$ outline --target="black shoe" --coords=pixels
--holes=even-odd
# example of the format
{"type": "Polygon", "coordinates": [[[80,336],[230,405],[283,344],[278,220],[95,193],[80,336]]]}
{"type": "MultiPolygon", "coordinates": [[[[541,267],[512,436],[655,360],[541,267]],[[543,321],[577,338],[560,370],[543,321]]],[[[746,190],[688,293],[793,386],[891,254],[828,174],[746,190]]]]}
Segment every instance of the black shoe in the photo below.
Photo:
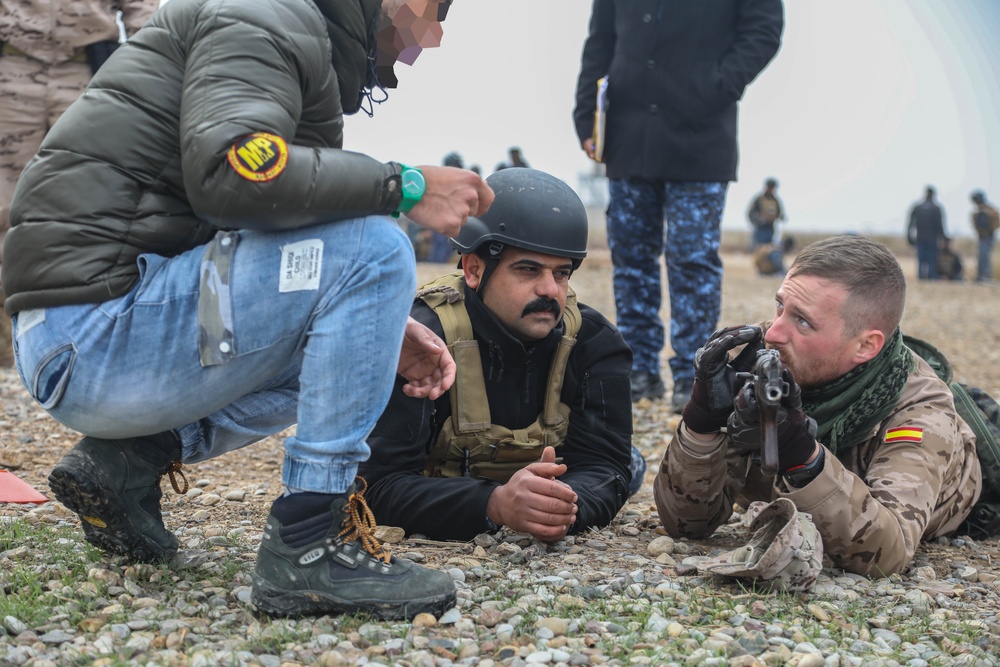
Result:
{"type": "Polygon", "coordinates": [[[455,583],[447,573],[421,567],[409,561],[391,556],[374,537],[375,521],[363,498],[366,483],[360,478],[345,494],[300,493],[282,497],[275,501],[267,521],[255,568],[251,598],[256,607],[269,615],[288,616],[365,613],[384,620],[409,619],[424,611],[439,617],[456,603],[455,583]]]}
{"type": "Polygon", "coordinates": [[[680,414],[691,398],[691,394],[693,386],[693,378],[675,378],[671,402],[671,411],[680,414]]]}
{"type": "Polygon", "coordinates": [[[172,431],[155,435],[121,440],[106,440],[86,436],[59,461],[48,478],[49,485],[56,498],[69,509],[79,515],[87,541],[107,552],[123,556],[133,561],[149,562],[170,560],[177,553],[178,542],[175,536],[165,528],[160,509],[160,478],[167,473],[176,492],[180,494],[187,492],[187,483],[181,474],[182,488],[174,474],[179,472],[181,451],[179,439],[172,431]]]}
{"type": "Polygon", "coordinates": [[[636,371],[631,374],[631,398],[632,402],[636,402],[644,398],[655,399],[662,398],[666,392],[665,386],[659,374],[643,371],[636,371]]]}

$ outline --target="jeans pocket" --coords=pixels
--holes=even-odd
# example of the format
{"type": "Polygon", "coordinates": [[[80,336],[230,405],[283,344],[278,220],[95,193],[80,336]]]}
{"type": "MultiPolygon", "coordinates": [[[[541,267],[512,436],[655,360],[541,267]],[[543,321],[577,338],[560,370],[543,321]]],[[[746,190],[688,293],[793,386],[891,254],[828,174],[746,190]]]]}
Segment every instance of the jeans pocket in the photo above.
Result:
{"type": "Polygon", "coordinates": [[[58,405],[68,384],[73,368],[77,354],[75,346],[71,343],[67,343],[56,348],[44,356],[39,362],[34,372],[32,382],[28,385],[29,391],[42,408],[48,410],[58,405]]]}

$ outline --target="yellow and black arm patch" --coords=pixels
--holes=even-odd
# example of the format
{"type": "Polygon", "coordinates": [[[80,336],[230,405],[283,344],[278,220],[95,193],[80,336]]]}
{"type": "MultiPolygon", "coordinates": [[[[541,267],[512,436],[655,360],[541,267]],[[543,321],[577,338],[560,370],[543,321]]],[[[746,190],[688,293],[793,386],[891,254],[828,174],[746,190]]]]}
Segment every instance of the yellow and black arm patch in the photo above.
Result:
{"type": "Polygon", "coordinates": [[[281,137],[267,133],[255,133],[241,138],[231,147],[227,154],[228,162],[235,171],[245,179],[257,182],[267,182],[279,176],[286,167],[288,159],[288,148],[286,143],[281,137]]]}

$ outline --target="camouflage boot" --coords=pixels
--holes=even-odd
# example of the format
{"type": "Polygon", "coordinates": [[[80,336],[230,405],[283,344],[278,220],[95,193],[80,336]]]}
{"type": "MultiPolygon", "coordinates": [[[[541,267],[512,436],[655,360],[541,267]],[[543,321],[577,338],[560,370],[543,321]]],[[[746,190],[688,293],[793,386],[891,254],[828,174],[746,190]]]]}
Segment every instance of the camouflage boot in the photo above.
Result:
{"type": "Polygon", "coordinates": [[[456,596],[453,580],[445,573],[421,567],[409,561],[391,556],[374,537],[375,521],[362,496],[367,484],[360,478],[345,494],[298,493],[278,498],[274,503],[267,521],[254,573],[251,600],[258,609],[270,615],[287,616],[363,613],[385,620],[410,619],[418,613],[427,612],[439,616],[455,604],[456,596]]]}
{"type": "Polygon", "coordinates": [[[175,536],[165,528],[160,508],[161,497],[160,480],[164,474],[168,474],[175,491],[180,494],[187,492],[187,482],[181,473],[182,487],[175,476],[179,472],[181,451],[179,439],[172,431],[159,434],[123,440],[109,440],[85,437],[59,461],[48,478],[50,488],[58,500],[79,516],[87,541],[107,552],[140,562],[168,561],[176,554],[178,542],[175,536]]]}

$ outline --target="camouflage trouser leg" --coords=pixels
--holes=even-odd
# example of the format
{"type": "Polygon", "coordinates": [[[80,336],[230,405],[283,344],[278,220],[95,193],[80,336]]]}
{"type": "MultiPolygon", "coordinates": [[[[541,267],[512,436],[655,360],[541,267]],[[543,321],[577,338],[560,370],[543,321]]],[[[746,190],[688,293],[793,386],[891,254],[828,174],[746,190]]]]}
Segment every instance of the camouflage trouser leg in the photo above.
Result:
{"type": "Polygon", "coordinates": [[[2,261],[2,242],[9,225],[9,209],[17,179],[29,160],[35,155],[48,129],[84,90],[91,76],[88,64],[75,62],[49,65],[21,56],[0,56],[0,261],[2,261]]]}
{"type": "Polygon", "coordinates": [[[721,309],[722,264],[719,257],[720,225],[727,187],[727,183],[709,182],[684,183],[634,179],[609,181],[610,200],[607,215],[608,240],[614,266],[614,287],[618,326],[634,355],[633,370],[659,373],[659,355],[664,343],[664,328],[659,313],[662,293],[660,255],[666,253],[671,317],[671,345],[676,355],[669,360],[673,378],[693,378],[694,353],[708,338],[716,327],[721,309]],[[664,215],[667,223],[666,240],[663,231],[664,215]]]}
{"type": "Polygon", "coordinates": [[[659,356],[664,344],[664,327],[659,313],[662,295],[660,258],[664,248],[663,212],[664,191],[662,182],[648,181],[630,181],[613,179],[609,183],[610,197],[607,212],[607,237],[613,263],[613,281],[616,310],[616,324],[633,352],[633,370],[658,374],[660,370],[659,356]]]}
{"type": "Polygon", "coordinates": [[[680,378],[694,379],[693,365],[695,353],[705,342],[716,328],[721,313],[722,263],[719,256],[721,219],[726,197],[727,182],[693,182],[689,183],[667,182],[665,209],[667,221],[666,261],[671,310],[671,345],[675,354],[669,361],[675,383],[680,378]]]}

